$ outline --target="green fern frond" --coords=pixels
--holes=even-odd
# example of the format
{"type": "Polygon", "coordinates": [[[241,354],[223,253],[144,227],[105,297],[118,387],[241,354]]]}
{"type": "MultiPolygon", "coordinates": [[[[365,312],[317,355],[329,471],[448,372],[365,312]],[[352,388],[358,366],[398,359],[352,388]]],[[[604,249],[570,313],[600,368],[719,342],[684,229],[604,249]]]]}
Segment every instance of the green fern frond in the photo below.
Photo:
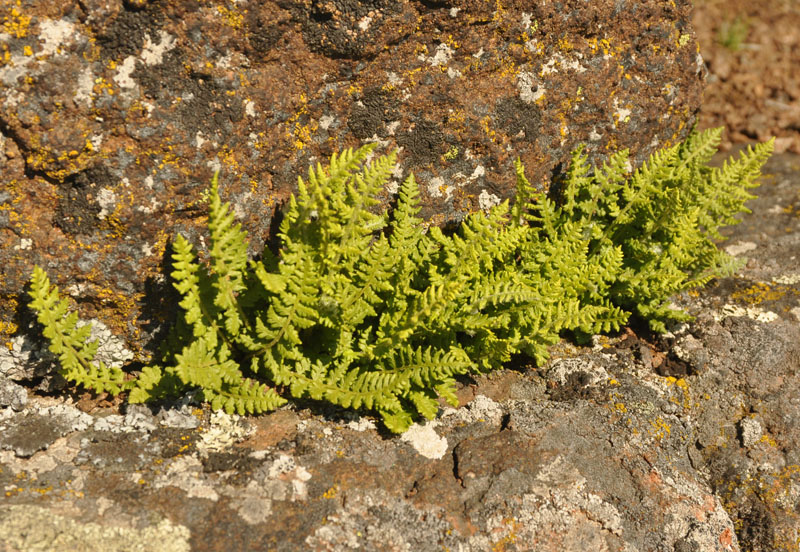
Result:
{"type": "Polygon", "coordinates": [[[50,342],[49,350],[57,356],[61,367],[60,372],[64,378],[99,393],[107,392],[115,396],[132,385],[125,381],[125,375],[118,367],[108,367],[102,362],[93,362],[98,346],[97,341],[86,342],[91,332],[91,324],[79,326],[77,313],[68,313],[68,300],[60,298],[58,286],[51,286],[48,276],[38,265],[33,270],[29,294],[32,300],[30,306],[37,314],[37,319],[43,327],[43,334],[50,342]]]}
{"type": "Polygon", "coordinates": [[[222,203],[219,195],[217,170],[212,179],[209,196],[209,231],[211,240],[212,284],[215,289],[214,305],[221,311],[225,328],[229,336],[237,336],[245,323],[237,298],[239,294],[245,290],[244,277],[248,263],[247,250],[247,233],[241,229],[241,223],[233,224],[234,215],[230,210],[228,203],[222,203]]]}
{"type": "Polygon", "coordinates": [[[279,395],[272,389],[263,384],[248,378],[245,378],[235,385],[227,384],[218,390],[206,388],[202,388],[204,400],[208,401],[214,410],[223,410],[229,414],[237,413],[241,415],[250,414],[257,414],[274,410],[284,404],[286,400],[279,395]]]}

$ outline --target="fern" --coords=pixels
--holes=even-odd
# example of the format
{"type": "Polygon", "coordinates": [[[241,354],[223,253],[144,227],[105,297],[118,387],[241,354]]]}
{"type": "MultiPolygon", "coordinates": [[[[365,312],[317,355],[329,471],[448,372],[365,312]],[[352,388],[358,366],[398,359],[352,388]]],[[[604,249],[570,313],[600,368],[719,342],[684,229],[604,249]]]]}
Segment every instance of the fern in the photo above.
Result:
{"type": "Polygon", "coordinates": [[[98,346],[97,340],[86,342],[91,332],[91,324],[79,326],[77,313],[68,313],[68,301],[60,298],[57,286],[52,286],[45,272],[38,265],[33,271],[29,295],[33,301],[29,304],[37,314],[37,319],[43,327],[43,334],[50,342],[49,350],[57,356],[61,365],[60,374],[66,379],[99,393],[106,392],[115,395],[131,386],[132,382],[126,382],[124,373],[118,367],[107,367],[103,362],[93,363],[98,346]]]}
{"type": "Polygon", "coordinates": [[[216,174],[209,190],[210,262],[200,263],[190,243],[178,235],[173,248],[173,284],[180,293],[183,318],[173,339],[178,347],[127,383],[121,371],[93,363],[96,344],[86,342],[90,327],[80,326],[40,268],[35,268],[31,288],[34,307],[67,378],[97,391],[130,391],[130,402],[144,402],[195,389],[213,408],[248,414],[269,411],[293,396],[376,412],[390,431],[403,432],[415,419],[435,417],[440,396],[455,406],[455,377],[495,369],[521,351],[544,363],[548,348],[565,332],[581,335],[618,330],[632,312],[647,320],[654,330],[664,330],[668,321],[689,319],[687,314],[670,308],[669,296],[735,270],[735,262],[715,247],[721,226],[735,223],[773,145],[764,143],[717,170],[707,166],[719,140],[719,131],[707,131],[654,155],[643,167],[629,175],[628,152],[615,153],[601,167],[591,168],[581,148],[574,153],[559,196],[549,197],[532,187],[517,160],[517,195],[511,208],[507,202],[467,218],[454,234],[432,227],[426,231],[421,220],[417,185],[412,175],[402,183],[391,217],[376,200],[395,168],[395,153],[369,161],[375,144],[333,155],[328,166],[313,167],[290,199],[278,235],[281,245],[277,257],[266,248],[260,260],[247,259],[247,236],[220,197],[216,174]]]}
{"type": "Polygon", "coordinates": [[[729,274],[736,264],[716,247],[715,240],[723,239],[718,230],[721,226],[735,224],[737,212],[747,212],[743,203],[754,197],[746,191],[752,188],[772,150],[772,141],[757,145],[735,161],[726,163],[721,169],[707,166],[719,143],[721,129],[714,129],[699,133],[692,133],[685,142],[658,152],[641,168],[627,179],[628,156],[626,150],[617,154],[591,177],[580,149],[573,156],[571,168],[567,175],[562,207],[557,210],[544,201],[537,209],[550,209],[553,214],[533,216],[533,222],[543,221],[543,229],[550,240],[565,235],[566,223],[577,223],[589,245],[590,257],[609,255],[614,248],[619,248],[622,262],[601,294],[585,300],[596,306],[608,300],[621,309],[634,312],[648,321],[653,330],[664,331],[669,320],[689,320],[687,314],[669,307],[669,296],[708,282],[711,278],[729,274]]]}

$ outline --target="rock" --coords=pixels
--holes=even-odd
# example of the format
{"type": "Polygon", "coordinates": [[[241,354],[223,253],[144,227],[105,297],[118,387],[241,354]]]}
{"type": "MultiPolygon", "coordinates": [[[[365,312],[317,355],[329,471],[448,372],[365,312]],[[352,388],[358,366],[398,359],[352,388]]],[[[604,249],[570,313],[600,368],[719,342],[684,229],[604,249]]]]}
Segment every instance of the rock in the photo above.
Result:
{"type": "Polygon", "coordinates": [[[90,548],[99,537],[124,549],[137,530],[178,550],[254,549],[297,550],[527,550],[546,551],[625,550],[726,551],[791,549],[800,526],[800,326],[793,310],[800,306],[800,279],[795,262],[800,251],[800,219],[793,209],[800,177],[796,157],[776,156],[765,168],[772,176],[740,226],[726,230],[732,240],[753,243],[750,262],[739,274],[674,300],[699,315],[695,322],[677,327],[663,338],[628,331],[596,338],[592,347],[556,346],[546,367],[521,366],[464,383],[458,394],[468,402],[459,408],[443,408],[437,418],[400,437],[382,434],[371,419],[337,409],[290,405],[267,415],[245,418],[188,406],[185,400],[156,409],[130,405],[123,414],[82,414],[68,400],[31,397],[20,411],[0,409],[0,482],[6,493],[0,512],[0,540],[20,549],[90,548]]]}
{"type": "Polygon", "coordinates": [[[0,10],[4,18],[0,158],[5,183],[0,198],[0,318],[4,334],[25,316],[20,295],[36,262],[80,305],[84,318],[101,319],[140,356],[172,318],[171,288],[164,278],[169,243],[179,231],[202,245],[204,214],[202,194],[214,170],[221,169],[222,192],[251,235],[251,253],[259,253],[274,229],[275,215],[311,162],[324,161],[332,152],[372,141],[400,150],[398,179],[413,172],[422,186],[425,217],[437,223],[459,220],[465,213],[487,207],[514,194],[513,160],[520,156],[533,183],[544,185],[564,167],[571,149],[585,142],[593,159],[619,148],[630,148],[636,165],[658,148],[682,139],[693,123],[700,99],[704,71],[689,20],[690,2],[587,2],[361,1],[172,2],[73,0],[65,2],[8,2],[0,10]]]}
{"type": "Polygon", "coordinates": [[[7,378],[0,376],[0,407],[9,407],[15,411],[21,411],[24,407],[28,400],[27,391],[24,387],[14,383],[7,378]]]}

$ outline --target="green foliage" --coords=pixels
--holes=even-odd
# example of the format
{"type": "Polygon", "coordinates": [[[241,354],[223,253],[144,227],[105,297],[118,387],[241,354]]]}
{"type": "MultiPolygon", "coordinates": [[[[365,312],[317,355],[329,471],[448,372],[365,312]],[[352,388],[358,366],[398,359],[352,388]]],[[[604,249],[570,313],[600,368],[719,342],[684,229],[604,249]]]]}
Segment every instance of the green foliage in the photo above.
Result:
{"type": "Polygon", "coordinates": [[[38,265],[33,271],[30,290],[31,306],[36,312],[39,323],[43,325],[43,334],[50,342],[49,350],[58,357],[61,368],[60,373],[64,378],[94,390],[99,393],[106,392],[116,395],[130,387],[130,383],[125,381],[125,375],[119,368],[106,366],[103,362],[93,363],[98,346],[97,340],[87,342],[91,332],[91,324],[78,325],[77,312],[68,313],[68,301],[60,298],[57,286],[52,286],[45,272],[38,265]]]}
{"type": "Polygon", "coordinates": [[[682,143],[655,153],[644,166],[626,179],[627,152],[617,153],[590,177],[585,157],[580,150],[574,153],[558,221],[576,221],[587,239],[591,256],[605,256],[618,247],[622,254],[622,263],[603,295],[614,304],[647,320],[653,330],[664,332],[668,321],[689,320],[687,313],[669,308],[669,296],[706,283],[714,277],[729,275],[739,267],[734,259],[717,248],[713,240],[720,240],[719,227],[738,223],[735,214],[748,211],[743,203],[755,197],[746,191],[756,186],[760,170],[772,152],[772,141],[757,146],[733,161],[727,160],[722,168],[709,168],[708,163],[716,151],[721,137],[721,129],[712,129],[699,134],[693,133],[682,143]]]}
{"type": "Polygon", "coordinates": [[[135,381],[125,383],[121,371],[92,363],[96,345],[85,345],[88,325],[77,329],[76,320],[37,266],[31,285],[32,302],[66,377],[89,388],[117,393],[128,388],[130,402],[143,402],[197,388],[213,408],[252,414],[277,408],[290,395],[378,413],[390,431],[404,432],[416,417],[434,418],[440,396],[455,406],[455,377],[495,369],[521,351],[541,363],[562,332],[588,334],[619,329],[633,311],[660,331],[671,320],[688,320],[688,314],[669,308],[669,296],[732,270],[736,264],[715,246],[719,227],[733,223],[771,150],[769,142],[716,170],[706,166],[719,141],[719,130],[691,135],[684,143],[655,154],[644,167],[629,175],[627,151],[615,154],[601,167],[592,170],[581,150],[575,152],[559,198],[537,192],[516,162],[518,193],[512,209],[507,202],[467,218],[454,234],[425,226],[419,217],[418,187],[412,175],[401,185],[391,218],[376,199],[395,168],[395,153],[368,162],[375,144],[332,156],[329,167],[315,166],[291,198],[278,234],[282,246],[276,257],[266,248],[260,261],[247,259],[247,238],[227,204],[220,201],[216,175],[209,190],[210,263],[199,263],[191,245],[180,235],[174,243],[174,287],[181,293],[185,332],[177,336],[180,351],[165,355],[161,364],[145,367],[135,381]]]}

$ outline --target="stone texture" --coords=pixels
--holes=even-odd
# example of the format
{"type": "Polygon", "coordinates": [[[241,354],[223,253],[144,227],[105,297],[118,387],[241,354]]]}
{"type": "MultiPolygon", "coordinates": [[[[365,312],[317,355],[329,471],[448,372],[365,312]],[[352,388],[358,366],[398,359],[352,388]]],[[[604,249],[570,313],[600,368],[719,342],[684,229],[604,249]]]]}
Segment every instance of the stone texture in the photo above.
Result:
{"type": "Polygon", "coordinates": [[[324,160],[334,151],[372,141],[400,150],[400,179],[413,171],[422,185],[426,217],[437,223],[452,221],[513,194],[513,160],[520,155],[533,182],[547,184],[579,143],[586,143],[592,157],[627,146],[637,164],[657,148],[684,138],[698,108],[704,71],[689,20],[690,2],[548,1],[324,1],[97,0],[53,2],[2,0],[0,39],[0,166],[4,176],[0,196],[0,330],[6,336],[26,320],[19,296],[36,262],[80,304],[83,317],[101,319],[138,354],[170,317],[170,287],[163,278],[169,241],[180,231],[202,244],[204,211],[200,196],[214,170],[221,169],[222,192],[251,234],[253,254],[260,251],[274,224],[274,215],[310,162],[324,160]]]}
{"type": "Polygon", "coordinates": [[[674,300],[698,315],[696,323],[678,326],[661,338],[628,328],[616,336],[598,336],[589,348],[564,342],[553,348],[551,362],[540,368],[521,366],[462,383],[458,393],[465,406],[441,409],[438,418],[399,437],[380,433],[371,420],[335,408],[287,406],[271,414],[244,419],[182,404],[83,413],[68,398],[32,397],[24,404],[0,410],[0,486],[5,494],[0,510],[0,541],[10,550],[92,550],[99,538],[107,550],[147,550],[154,538],[162,550],[365,550],[560,551],[797,551],[800,523],[800,256],[799,157],[781,154],[765,165],[766,180],[743,223],[729,230],[728,248],[747,249],[751,260],[739,274],[674,300]]]}

